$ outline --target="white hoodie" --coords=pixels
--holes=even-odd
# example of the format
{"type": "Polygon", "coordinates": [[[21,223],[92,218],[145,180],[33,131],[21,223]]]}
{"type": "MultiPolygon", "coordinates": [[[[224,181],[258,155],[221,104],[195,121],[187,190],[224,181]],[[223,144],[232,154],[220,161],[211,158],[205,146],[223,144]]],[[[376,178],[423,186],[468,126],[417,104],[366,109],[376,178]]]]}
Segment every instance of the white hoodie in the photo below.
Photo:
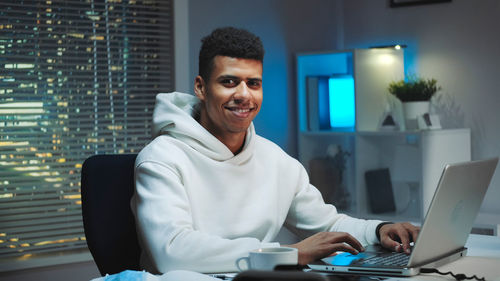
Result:
{"type": "Polygon", "coordinates": [[[324,203],[318,190],[309,183],[308,175],[302,165],[273,143],[255,134],[253,123],[248,129],[243,150],[236,156],[221,142],[197,122],[192,116],[194,107],[199,101],[195,96],[176,92],[168,94],[158,94],[153,119],[153,133],[157,137],[138,154],[135,167],[136,192],[131,202],[137,225],[142,250],[141,264],[148,272],[161,273],[176,269],[183,269],[201,272],[226,272],[237,271],[235,264],[236,259],[247,255],[249,251],[261,247],[280,246],[274,239],[283,225],[304,238],[320,231],[345,231],[356,237],[364,245],[378,242],[375,231],[379,221],[355,219],[338,213],[335,207],[324,203]]]}

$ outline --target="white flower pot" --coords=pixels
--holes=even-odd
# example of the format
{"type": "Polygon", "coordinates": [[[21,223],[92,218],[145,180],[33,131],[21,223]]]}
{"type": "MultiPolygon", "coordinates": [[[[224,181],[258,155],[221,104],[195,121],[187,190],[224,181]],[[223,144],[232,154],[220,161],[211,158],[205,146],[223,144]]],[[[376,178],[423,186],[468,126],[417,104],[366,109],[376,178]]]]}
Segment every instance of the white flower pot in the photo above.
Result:
{"type": "Polygon", "coordinates": [[[430,106],[430,102],[428,101],[416,101],[414,102],[403,102],[403,113],[404,111],[406,129],[409,130],[414,130],[418,129],[418,123],[417,118],[422,115],[429,112],[430,106]]]}

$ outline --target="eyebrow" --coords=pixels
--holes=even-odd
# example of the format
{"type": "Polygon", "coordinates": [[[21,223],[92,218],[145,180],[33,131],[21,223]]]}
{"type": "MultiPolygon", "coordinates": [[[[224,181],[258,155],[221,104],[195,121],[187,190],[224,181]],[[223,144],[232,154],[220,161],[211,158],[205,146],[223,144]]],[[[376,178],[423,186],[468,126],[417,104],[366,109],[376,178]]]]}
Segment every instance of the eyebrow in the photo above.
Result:
{"type": "MultiPolygon", "coordinates": [[[[228,79],[243,80],[240,77],[232,75],[222,75],[218,77],[217,76],[217,80],[228,79]]],[[[258,81],[262,82],[262,78],[249,78],[245,80],[252,81],[258,81]]]]}
{"type": "Polygon", "coordinates": [[[262,79],[260,78],[250,78],[247,80],[252,81],[257,81],[262,82],[262,79]]]}
{"type": "Polygon", "coordinates": [[[231,75],[222,75],[218,77],[217,76],[217,80],[226,79],[240,79],[239,77],[231,75]]]}

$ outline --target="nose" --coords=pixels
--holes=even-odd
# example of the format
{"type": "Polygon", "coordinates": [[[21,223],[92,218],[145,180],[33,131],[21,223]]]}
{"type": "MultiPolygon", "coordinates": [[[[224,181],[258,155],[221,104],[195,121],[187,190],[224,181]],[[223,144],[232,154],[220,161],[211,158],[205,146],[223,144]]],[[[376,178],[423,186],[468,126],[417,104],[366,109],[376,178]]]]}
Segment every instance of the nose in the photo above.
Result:
{"type": "Polygon", "coordinates": [[[248,87],[245,81],[241,81],[237,87],[236,86],[236,91],[235,96],[234,94],[235,99],[248,99],[250,96],[250,92],[248,87]]]}

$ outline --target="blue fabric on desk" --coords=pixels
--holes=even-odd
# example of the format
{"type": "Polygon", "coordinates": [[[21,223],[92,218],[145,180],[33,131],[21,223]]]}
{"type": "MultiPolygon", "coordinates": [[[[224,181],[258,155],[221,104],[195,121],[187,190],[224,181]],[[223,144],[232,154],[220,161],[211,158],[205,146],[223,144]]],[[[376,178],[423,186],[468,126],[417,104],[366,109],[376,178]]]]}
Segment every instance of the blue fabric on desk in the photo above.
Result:
{"type": "Polygon", "coordinates": [[[91,280],[92,281],[215,281],[220,279],[216,278],[200,273],[192,271],[180,270],[176,270],[168,272],[162,275],[154,275],[145,271],[140,271],[126,270],[119,273],[98,278],[91,280]]]}
{"type": "Polygon", "coordinates": [[[152,275],[144,271],[139,271],[127,270],[120,273],[106,276],[105,281],[119,281],[123,280],[132,281],[144,281],[148,279],[147,275],[152,275]]]}
{"type": "Polygon", "coordinates": [[[137,281],[156,280],[156,276],[144,271],[125,270],[119,273],[110,275],[107,275],[103,277],[93,279],[90,281],[137,281]]]}

